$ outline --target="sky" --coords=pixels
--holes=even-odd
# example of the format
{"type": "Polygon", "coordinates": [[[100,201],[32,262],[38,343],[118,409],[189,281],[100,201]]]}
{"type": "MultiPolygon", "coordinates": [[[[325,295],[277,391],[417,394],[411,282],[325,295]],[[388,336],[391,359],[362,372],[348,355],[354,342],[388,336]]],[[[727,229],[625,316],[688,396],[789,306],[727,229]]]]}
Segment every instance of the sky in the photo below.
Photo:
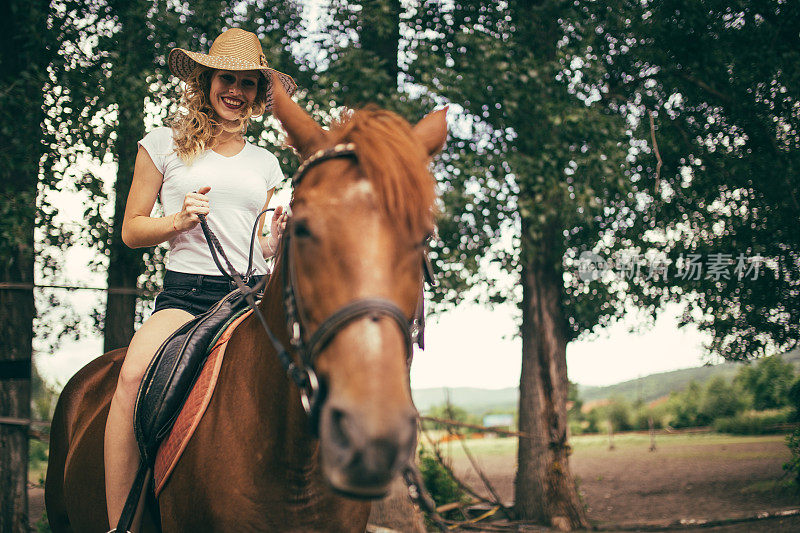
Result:
{"type": "MultiPolygon", "coordinates": [[[[426,350],[416,354],[411,374],[413,388],[470,386],[484,388],[502,388],[519,386],[521,346],[512,306],[508,305],[490,309],[476,305],[461,305],[451,311],[430,320],[426,334],[426,350]]],[[[692,326],[680,330],[677,325],[678,308],[670,306],[650,330],[640,333],[630,333],[629,328],[637,323],[632,316],[603,330],[592,339],[572,342],[567,346],[567,365],[569,380],[585,385],[608,385],[655,373],[704,365],[703,342],[707,342],[707,338],[692,326]]]]}

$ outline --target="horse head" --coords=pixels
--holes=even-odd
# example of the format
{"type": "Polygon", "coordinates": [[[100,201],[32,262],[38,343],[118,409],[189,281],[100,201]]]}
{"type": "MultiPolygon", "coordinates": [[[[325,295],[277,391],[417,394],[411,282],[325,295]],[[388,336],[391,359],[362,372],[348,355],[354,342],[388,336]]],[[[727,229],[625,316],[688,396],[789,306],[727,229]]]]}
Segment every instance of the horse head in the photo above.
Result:
{"type": "Polygon", "coordinates": [[[416,445],[416,410],[411,399],[408,369],[411,350],[407,324],[412,318],[422,291],[422,269],[426,238],[434,228],[435,183],[427,167],[431,156],[441,149],[447,133],[444,109],[427,116],[413,127],[394,113],[374,108],[353,112],[329,131],[324,130],[283,91],[281,84],[272,82],[275,88],[273,112],[285,129],[290,144],[306,160],[334,146],[347,151],[344,157],[329,157],[302,170],[295,182],[291,213],[283,245],[283,261],[295,299],[301,340],[312,343],[316,333],[331,327],[306,363],[317,374],[324,394],[317,414],[323,475],[334,489],[349,496],[372,498],[383,497],[396,473],[410,460],[416,445]],[[364,307],[344,320],[330,320],[343,310],[359,306],[361,302],[378,302],[389,311],[364,307]]]}

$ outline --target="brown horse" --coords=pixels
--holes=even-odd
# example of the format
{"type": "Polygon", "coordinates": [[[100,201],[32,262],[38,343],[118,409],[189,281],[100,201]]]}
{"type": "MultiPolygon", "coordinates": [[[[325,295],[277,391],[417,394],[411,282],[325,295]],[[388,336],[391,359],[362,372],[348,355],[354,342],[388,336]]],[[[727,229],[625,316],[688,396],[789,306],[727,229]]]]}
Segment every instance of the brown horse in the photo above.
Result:
{"type": "MultiPolygon", "coordinates": [[[[364,531],[369,513],[369,500],[383,496],[399,469],[411,459],[416,441],[416,411],[411,400],[406,363],[406,332],[386,315],[367,314],[343,324],[315,357],[314,368],[326,392],[319,416],[318,437],[311,430],[297,389],[279,362],[262,326],[251,314],[230,339],[214,396],[190,443],[160,495],[157,507],[165,531],[364,531]]],[[[354,143],[357,157],[331,159],[309,168],[295,188],[287,234],[291,243],[278,261],[290,260],[294,273],[291,277],[304,334],[312,333],[341,307],[361,298],[379,298],[393,302],[408,319],[413,315],[421,288],[421,270],[424,238],[432,229],[435,196],[434,182],[427,168],[429,158],[440,149],[446,136],[444,111],[433,112],[413,127],[392,113],[375,109],[357,111],[329,132],[322,129],[277,85],[274,112],[301,158],[340,143],[354,143]]],[[[54,415],[46,487],[47,514],[53,531],[102,532],[108,529],[104,491],[103,436],[108,409],[125,349],[106,353],[80,370],[65,387],[54,415]]],[[[284,276],[278,263],[259,307],[281,342],[288,347],[287,319],[283,301],[284,276]]],[[[142,529],[153,530],[153,516],[146,510],[142,529]]]]}

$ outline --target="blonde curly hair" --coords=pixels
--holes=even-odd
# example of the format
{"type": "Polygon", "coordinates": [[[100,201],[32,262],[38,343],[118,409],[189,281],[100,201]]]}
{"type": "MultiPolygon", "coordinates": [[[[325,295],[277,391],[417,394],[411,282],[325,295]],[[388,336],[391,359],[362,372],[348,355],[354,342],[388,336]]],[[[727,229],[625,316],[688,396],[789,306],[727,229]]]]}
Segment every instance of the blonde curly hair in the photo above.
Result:
{"type": "Polygon", "coordinates": [[[243,107],[235,121],[221,121],[210,103],[210,86],[215,70],[198,64],[190,76],[186,79],[184,89],[181,94],[178,108],[174,114],[169,117],[168,122],[172,129],[176,153],[187,166],[191,165],[198,155],[215,146],[218,135],[224,131],[231,132],[246,132],[248,120],[253,116],[258,116],[264,113],[267,103],[268,81],[259,74],[256,96],[254,102],[243,107]]]}

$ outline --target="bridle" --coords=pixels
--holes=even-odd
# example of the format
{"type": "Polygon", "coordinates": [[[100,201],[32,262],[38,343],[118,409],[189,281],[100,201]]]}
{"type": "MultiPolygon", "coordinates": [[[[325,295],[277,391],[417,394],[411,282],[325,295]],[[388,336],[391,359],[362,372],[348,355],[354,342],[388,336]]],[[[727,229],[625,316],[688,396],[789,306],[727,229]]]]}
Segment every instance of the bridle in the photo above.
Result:
{"type": "MultiPolygon", "coordinates": [[[[384,298],[362,298],[349,302],[326,318],[308,338],[301,316],[302,312],[297,294],[297,276],[291,257],[291,233],[288,222],[278,251],[281,255],[277,261],[282,265],[283,301],[291,345],[299,356],[296,361],[272,331],[253,298],[268,283],[267,275],[252,288],[246,284],[252,274],[252,256],[259,220],[269,209],[265,209],[256,218],[251,236],[248,265],[244,278],[235,270],[226,256],[218,240],[208,226],[205,216],[200,215],[200,222],[216,265],[223,275],[233,280],[262,326],[287,375],[298,387],[302,407],[307,415],[312,433],[318,434],[320,409],[323,402],[325,391],[314,370],[314,362],[317,356],[346,325],[365,316],[375,318],[386,316],[396,323],[404,337],[407,367],[411,364],[414,343],[424,349],[424,289],[422,289],[414,316],[410,321],[396,303],[384,298]],[[223,257],[229,270],[225,270],[219,261],[216,251],[223,257]]],[[[423,479],[412,458],[401,471],[411,500],[427,513],[439,530],[448,531],[446,524],[437,512],[435,503],[425,488],[423,479]]],[[[292,178],[292,185],[295,190],[311,168],[331,159],[342,158],[357,158],[356,144],[346,143],[316,152],[302,163],[292,178]]],[[[426,252],[432,233],[420,243],[424,246],[422,265],[423,280],[435,287],[432,267],[426,252]]]]}
{"type": "MultiPolygon", "coordinates": [[[[292,258],[291,216],[278,251],[281,255],[276,264],[281,264],[283,284],[283,302],[291,344],[297,355],[296,359],[291,356],[287,349],[272,331],[256,303],[254,296],[266,283],[267,277],[253,287],[246,285],[251,273],[253,247],[260,217],[272,209],[261,211],[256,219],[251,236],[250,253],[247,272],[242,277],[232,266],[218,240],[208,226],[205,216],[201,216],[201,226],[211,249],[212,257],[220,271],[235,283],[265,331],[287,375],[298,386],[302,407],[308,416],[312,432],[317,433],[320,407],[324,398],[324,388],[314,370],[314,360],[342,329],[350,323],[363,317],[378,318],[385,316],[394,321],[400,329],[404,339],[407,365],[411,363],[414,343],[424,347],[424,314],[420,303],[414,317],[410,321],[396,303],[384,298],[361,298],[350,302],[337,310],[329,316],[309,335],[301,317],[302,313],[297,292],[297,274],[292,258]],[[225,270],[219,261],[217,252],[223,257],[229,270],[225,270]]],[[[331,159],[342,158],[357,158],[356,146],[351,143],[337,145],[317,152],[304,161],[292,178],[292,186],[296,189],[311,168],[331,159]]],[[[423,273],[430,284],[433,279],[430,264],[427,259],[427,254],[423,253],[423,273]]]]}

